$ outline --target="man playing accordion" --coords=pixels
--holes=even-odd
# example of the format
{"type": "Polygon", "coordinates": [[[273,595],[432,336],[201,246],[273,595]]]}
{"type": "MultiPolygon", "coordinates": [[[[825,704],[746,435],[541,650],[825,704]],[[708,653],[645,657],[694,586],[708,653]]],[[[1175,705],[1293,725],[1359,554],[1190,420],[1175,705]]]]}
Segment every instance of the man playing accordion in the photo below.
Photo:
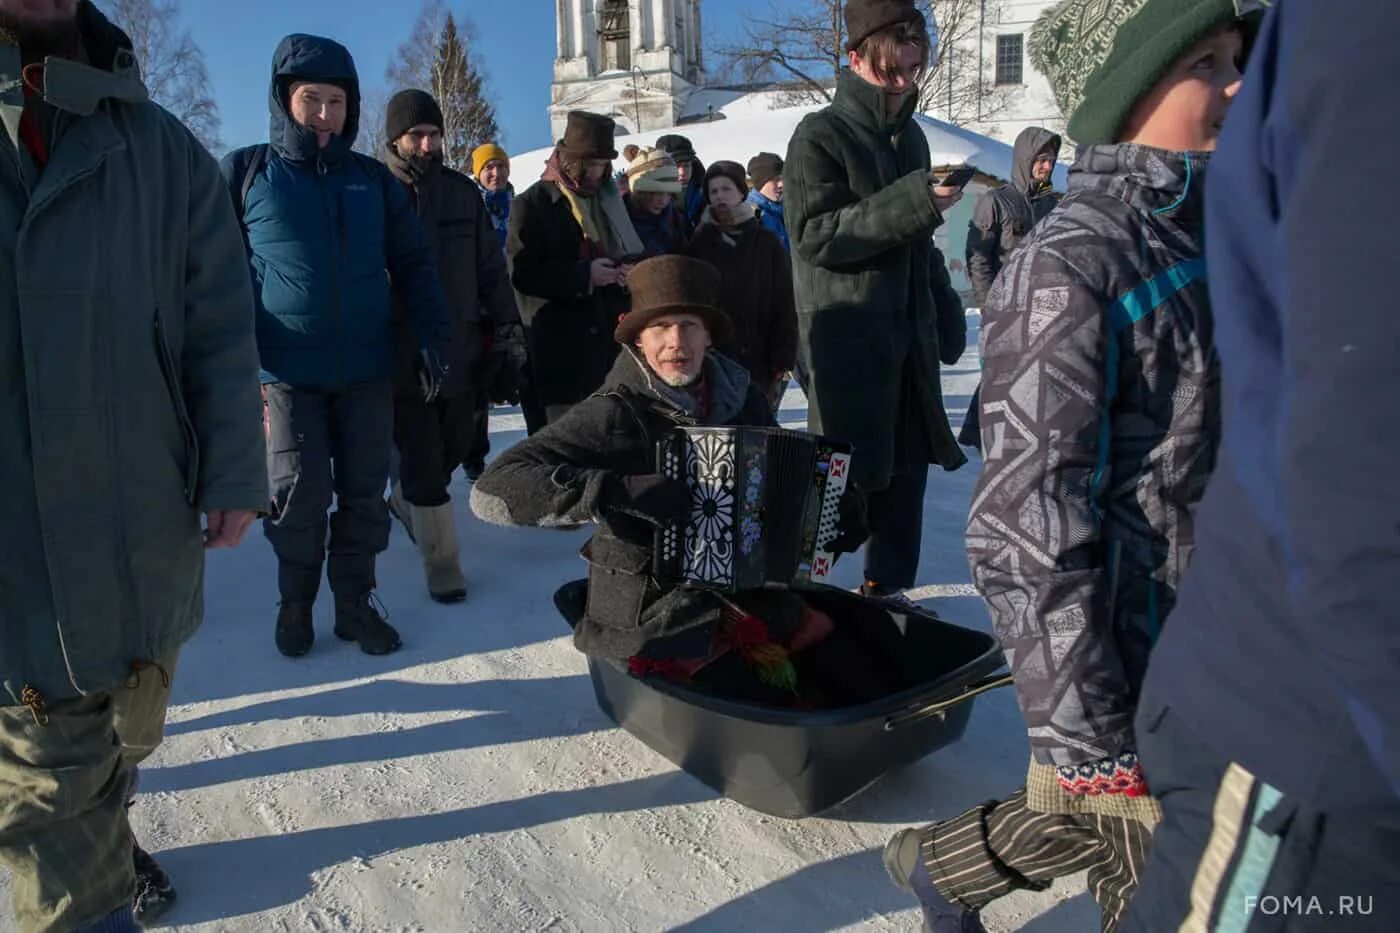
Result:
{"type": "MultiPolygon", "coordinates": [[[[575,629],[575,644],[582,652],[627,664],[634,674],[663,676],[734,698],[775,705],[836,706],[869,700],[894,688],[875,653],[845,634],[832,620],[787,589],[757,589],[731,594],[658,580],[653,571],[656,528],[685,520],[693,504],[688,484],[657,472],[656,443],[680,426],[776,426],[768,403],[742,366],[709,347],[731,324],[715,304],[719,288],[719,272],[703,261],[671,255],[642,261],[628,277],[633,309],[619,320],[614,336],[623,348],[603,386],[558,421],[499,455],[475,484],[470,502],[477,517],[496,524],[559,527],[594,521],[598,528],[581,552],[589,564],[587,599],[575,629]]],[[[852,490],[843,497],[837,537],[826,546],[833,553],[854,551],[865,537],[860,495],[852,490]]]]}

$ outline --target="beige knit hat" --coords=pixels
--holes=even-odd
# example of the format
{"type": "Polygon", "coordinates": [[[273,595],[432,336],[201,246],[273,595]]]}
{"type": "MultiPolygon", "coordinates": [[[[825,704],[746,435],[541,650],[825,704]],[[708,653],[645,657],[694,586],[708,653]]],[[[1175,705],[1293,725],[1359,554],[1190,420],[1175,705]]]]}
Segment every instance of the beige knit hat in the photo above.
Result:
{"type": "Polygon", "coordinates": [[[662,150],[653,148],[642,148],[628,164],[625,172],[630,190],[634,192],[648,192],[677,194],[682,191],[676,164],[671,155],[662,150]]]}

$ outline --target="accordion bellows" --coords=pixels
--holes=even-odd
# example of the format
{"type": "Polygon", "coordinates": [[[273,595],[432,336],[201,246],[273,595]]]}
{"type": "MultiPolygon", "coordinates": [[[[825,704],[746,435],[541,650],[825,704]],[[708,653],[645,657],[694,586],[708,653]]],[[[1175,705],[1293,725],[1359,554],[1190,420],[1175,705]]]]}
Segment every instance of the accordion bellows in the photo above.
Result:
{"type": "Polygon", "coordinates": [[[687,521],[657,529],[654,552],[654,574],[661,580],[735,592],[764,586],[827,582],[835,558],[825,548],[837,536],[840,500],[849,480],[851,445],[815,435],[776,428],[746,427],[682,427],[657,443],[658,472],[686,483],[692,499],[687,521]]]}

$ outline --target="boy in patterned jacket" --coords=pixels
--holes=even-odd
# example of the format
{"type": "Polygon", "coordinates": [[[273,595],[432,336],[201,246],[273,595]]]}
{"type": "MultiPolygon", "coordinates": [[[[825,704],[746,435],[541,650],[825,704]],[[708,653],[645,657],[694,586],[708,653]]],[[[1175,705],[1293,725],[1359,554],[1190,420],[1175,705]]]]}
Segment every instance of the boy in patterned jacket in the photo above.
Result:
{"type": "Polygon", "coordinates": [[[975,911],[1015,889],[1045,889],[1053,879],[1086,869],[1105,932],[1116,928],[1133,893],[1159,813],[1138,766],[1133,721],[1148,656],[1194,547],[1191,512],[1213,467],[1219,434],[1220,382],[1203,261],[1204,177],[1219,130],[1239,86],[1246,34],[1230,0],[1067,0],[1043,14],[1031,34],[1031,56],[1050,79],[1080,149],[1065,199],[1036,229],[999,275],[983,309],[981,431],[985,462],[968,520],[967,543],[972,574],[1012,670],[1033,753],[1026,785],[1004,800],[986,802],[953,819],[897,834],[886,847],[885,862],[896,882],[916,894],[933,933],[983,930],[975,911]]]}

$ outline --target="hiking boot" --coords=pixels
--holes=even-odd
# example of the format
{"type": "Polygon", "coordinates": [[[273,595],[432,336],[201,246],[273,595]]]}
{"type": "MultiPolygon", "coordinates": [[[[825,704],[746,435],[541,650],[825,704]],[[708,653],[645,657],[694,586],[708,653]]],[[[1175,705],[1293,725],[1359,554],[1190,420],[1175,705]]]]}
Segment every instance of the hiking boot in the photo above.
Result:
{"type": "Polygon", "coordinates": [[[133,913],[138,923],[150,924],[165,914],[176,901],[177,895],[170,878],[153,857],[133,841],[132,852],[136,883],[133,913]]]}
{"type": "Polygon", "coordinates": [[[903,890],[913,895],[919,900],[924,920],[923,933],[986,933],[985,928],[975,912],[951,903],[938,891],[929,874],[921,853],[922,829],[905,829],[896,833],[886,845],[883,854],[883,863],[892,881],[903,890]]]}
{"type": "Polygon", "coordinates": [[[334,634],[343,640],[358,642],[362,651],[371,655],[386,655],[399,649],[402,643],[398,632],[387,623],[387,615],[382,604],[370,589],[359,594],[335,597],[335,619],[334,634]]]}
{"type": "Polygon", "coordinates": [[[309,601],[284,601],[280,605],[275,632],[275,639],[278,650],[284,655],[290,657],[299,657],[309,652],[314,642],[314,628],[312,611],[313,603],[309,601]]]}
{"type": "Polygon", "coordinates": [[[892,587],[886,587],[867,580],[858,590],[861,595],[886,601],[894,604],[896,608],[908,611],[919,609],[919,605],[908,597],[907,593],[904,589],[892,587]]]}
{"type": "Polygon", "coordinates": [[[467,598],[467,585],[460,568],[459,551],[451,502],[439,506],[428,508],[412,505],[411,518],[417,535],[416,542],[422,556],[429,594],[434,601],[446,604],[459,603],[467,598]]]}

